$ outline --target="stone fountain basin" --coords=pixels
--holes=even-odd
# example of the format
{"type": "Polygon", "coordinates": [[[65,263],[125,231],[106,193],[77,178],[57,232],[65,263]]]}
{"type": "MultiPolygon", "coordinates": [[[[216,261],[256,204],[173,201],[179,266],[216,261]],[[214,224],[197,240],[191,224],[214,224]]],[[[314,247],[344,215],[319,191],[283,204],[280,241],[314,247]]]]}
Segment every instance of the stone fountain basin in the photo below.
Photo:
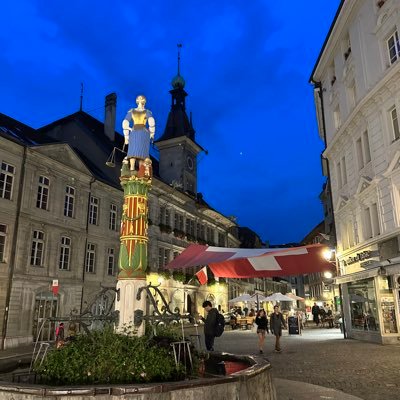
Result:
{"type": "Polygon", "coordinates": [[[112,399],[116,398],[144,400],[176,400],[180,399],[197,400],[230,400],[235,399],[246,400],[276,400],[276,394],[270,372],[271,366],[268,360],[254,356],[242,356],[226,353],[210,352],[210,358],[215,360],[214,364],[222,361],[226,363],[227,375],[217,375],[206,373],[204,377],[182,381],[144,384],[120,385],[57,386],[50,386],[34,384],[28,384],[5,382],[0,382],[0,400],[14,400],[47,399],[62,400],[99,399],[112,399]],[[250,366],[239,371],[229,374],[229,370],[235,370],[235,364],[240,365],[246,364],[250,366]]]}

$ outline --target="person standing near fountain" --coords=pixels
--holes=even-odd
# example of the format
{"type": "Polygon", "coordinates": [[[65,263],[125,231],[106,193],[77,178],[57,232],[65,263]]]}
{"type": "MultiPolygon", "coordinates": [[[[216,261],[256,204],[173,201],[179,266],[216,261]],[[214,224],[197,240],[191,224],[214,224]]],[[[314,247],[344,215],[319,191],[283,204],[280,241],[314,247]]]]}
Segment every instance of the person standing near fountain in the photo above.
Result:
{"type": "Polygon", "coordinates": [[[217,322],[218,309],[212,307],[211,301],[204,301],[202,306],[207,313],[207,318],[201,317],[201,319],[205,322],[204,327],[204,332],[206,349],[209,351],[214,351],[215,329],[217,322]]]}

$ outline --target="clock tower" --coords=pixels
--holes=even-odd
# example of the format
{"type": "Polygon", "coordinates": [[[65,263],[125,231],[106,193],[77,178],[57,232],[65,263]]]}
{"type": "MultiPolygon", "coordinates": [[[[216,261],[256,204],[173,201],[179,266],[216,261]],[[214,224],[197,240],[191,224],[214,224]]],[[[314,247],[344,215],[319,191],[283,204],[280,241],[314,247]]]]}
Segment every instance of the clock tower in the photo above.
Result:
{"type": "Polygon", "coordinates": [[[193,127],[191,118],[189,119],[186,112],[185,99],[187,95],[184,89],[185,81],[180,74],[179,62],[180,58],[178,52],[178,74],[172,81],[172,90],[170,90],[172,98],[172,102],[165,129],[163,135],[155,142],[159,150],[159,173],[162,180],[167,183],[179,187],[189,193],[197,195],[197,156],[203,149],[195,140],[195,131],[193,127]]]}

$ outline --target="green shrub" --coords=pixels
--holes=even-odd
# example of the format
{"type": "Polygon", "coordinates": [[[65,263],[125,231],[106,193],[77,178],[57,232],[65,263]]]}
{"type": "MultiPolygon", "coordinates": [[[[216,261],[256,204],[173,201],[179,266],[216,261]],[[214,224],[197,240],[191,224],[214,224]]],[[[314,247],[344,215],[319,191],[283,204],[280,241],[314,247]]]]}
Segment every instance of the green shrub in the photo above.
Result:
{"type": "Polygon", "coordinates": [[[158,330],[157,337],[151,338],[147,336],[137,337],[115,333],[112,328],[108,327],[102,331],[97,331],[90,334],[77,336],[75,340],[48,354],[41,366],[36,365],[35,369],[44,383],[65,385],[70,384],[99,384],[110,383],[114,384],[156,382],[183,379],[183,365],[180,364],[176,367],[170,343],[180,339],[176,334],[165,329],[158,330]]]}

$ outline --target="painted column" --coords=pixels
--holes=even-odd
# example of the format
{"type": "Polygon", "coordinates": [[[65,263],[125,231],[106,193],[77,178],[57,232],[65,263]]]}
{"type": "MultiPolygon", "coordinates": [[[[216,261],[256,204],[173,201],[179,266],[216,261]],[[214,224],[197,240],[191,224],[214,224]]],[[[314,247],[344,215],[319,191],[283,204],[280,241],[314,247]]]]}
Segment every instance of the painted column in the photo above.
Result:
{"type": "Polygon", "coordinates": [[[139,337],[144,334],[145,322],[135,324],[134,315],[136,311],[140,310],[144,316],[146,308],[146,297],[144,292],[139,300],[135,299],[139,289],[147,285],[146,278],[146,272],[148,261],[148,193],[151,188],[152,178],[152,164],[148,154],[150,139],[154,137],[155,124],[150,112],[144,108],[145,100],[144,96],[138,96],[137,100],[138,108],[129,110],[123,124],[125,143],[129,145],[127,156],[123,162],[120,179],[124,194],[123,211],[121,221],[120,250],[119,257],[119,270],[117,286],[117,295],[115,309],[119,311],[119,319],[118,330],[122,331],[127,325],[133,325],[139,337]],[[142,123],[149,121],[149,129],[142,123]],[[130,129],[130,120],[134,124],[130,129]]]}

